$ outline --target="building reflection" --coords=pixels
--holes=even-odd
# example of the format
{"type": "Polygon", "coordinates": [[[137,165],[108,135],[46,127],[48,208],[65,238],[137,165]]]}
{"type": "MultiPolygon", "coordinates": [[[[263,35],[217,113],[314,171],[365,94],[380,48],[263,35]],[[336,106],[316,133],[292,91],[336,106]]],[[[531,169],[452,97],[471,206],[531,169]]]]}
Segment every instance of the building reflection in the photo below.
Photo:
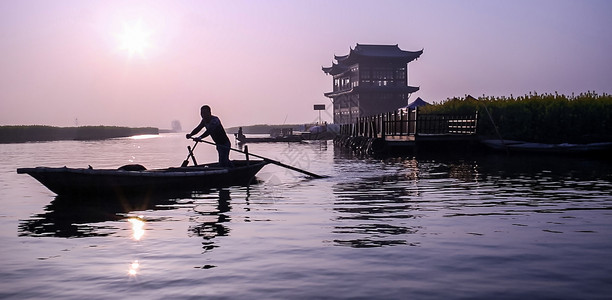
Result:
{"type": "Polygon", "coordinates": [[[431,192],[435,187],[423,183],[424,179],[435,181],[439,178],[451,178],[464,182],[472,182],[478,179],[477,164],[461,161],[444,163],[412,158],[391,158],[384,162],[389,166],[383,169],[364,168],[364,176],[353,181],[339,183],[334,186],[333,191],[335,198],[334,209],[338,225],[334,227],[333,232],[336,236],[333,241],[337,246],[347,246],[359,248],[404,245],[415,246],[419,245],[417,233],[421,230],[422,222],[416,220],[424,216],[429,206],[422,198],[424,191],[431,192]]]}
{"type": "Polygon", "coordinates": [[[332,232],[338,236],[334,240],[335,245],[362,248],[413,244],[409,240],[408,235],[416,233],[419,228],[416,222],[410,221],[419,217],[415,212],[414,204],[408,200],[412,192],[402,187],[398,188],[396,184],[386,184],[386,182],[395,182],[404,176],[399,177],[387,176],[363,179],[357,182],[342,183],[335,185],[333,191],[336,196],[334,210],[337,214],[336,220],[339,225],[335,226],[332,232]]]}

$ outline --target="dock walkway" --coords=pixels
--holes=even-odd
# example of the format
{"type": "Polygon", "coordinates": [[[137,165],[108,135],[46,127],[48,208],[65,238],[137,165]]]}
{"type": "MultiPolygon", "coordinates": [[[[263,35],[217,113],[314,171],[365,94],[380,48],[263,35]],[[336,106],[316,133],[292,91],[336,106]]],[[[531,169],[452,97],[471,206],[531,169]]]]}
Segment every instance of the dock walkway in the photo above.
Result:
{"type": "Polygon", "coordinates": [[[420,114],[418,108],[408,110],[403,110],[377,115],[357,118],[354,123],[341,125],[340,134],[336,141],[337,144],[348,147],[355,151],[371,154],[382,154],[392,152],[403,152],[414,151],[418,148],[424,148],[450,151],[458,145],[470,144],[478,140],[476,135],[478,120],[478,112],[467,115],[435,114],[420,114]]]}

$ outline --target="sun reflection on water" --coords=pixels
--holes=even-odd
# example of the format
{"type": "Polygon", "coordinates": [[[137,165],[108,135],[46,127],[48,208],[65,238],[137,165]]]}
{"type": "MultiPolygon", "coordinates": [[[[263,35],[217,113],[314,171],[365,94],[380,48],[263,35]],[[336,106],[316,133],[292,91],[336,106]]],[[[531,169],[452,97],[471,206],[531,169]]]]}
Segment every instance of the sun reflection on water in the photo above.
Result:
{"type": "MultiPolygon", "coordinates": [[[[144,227],[146,223],[143,218],[143,216],[139,216],[135,217],[131,217],[127,219],[131,226],[132,234],[131,238],[136,241],[140,241],[144,235],[145,232],[144,227]]],[[[134,277],[138,274],[140,266],[139,260],[135,260],[131,262],[128,270],[128,274],[130,277],[134,277]]]]}
{"type": "Polygon", "coordinates": [[[139,140],[148,139],[157,138],[160,136],[156,134],[143,134],[141,135],[130,136],[129,138],[135,140],[139,140]]]}
{"type": "Polygon", "coordinates": [[[130,265],[130,266],[128,270],[128,274],[131,276],[136,276],[138,273],[138,269],[139,271],[140,264],[138,260],[134,260],[130,265]]]}
{"type": "Polygon", "coordinates": [[[132,230],[132,239],[133,239],[137,241],[141,240],[144,235],[145,231],[144,229],[145,223],[141,216],[138,217],[127,218],[128,222],[130,222],[132,230]]]}

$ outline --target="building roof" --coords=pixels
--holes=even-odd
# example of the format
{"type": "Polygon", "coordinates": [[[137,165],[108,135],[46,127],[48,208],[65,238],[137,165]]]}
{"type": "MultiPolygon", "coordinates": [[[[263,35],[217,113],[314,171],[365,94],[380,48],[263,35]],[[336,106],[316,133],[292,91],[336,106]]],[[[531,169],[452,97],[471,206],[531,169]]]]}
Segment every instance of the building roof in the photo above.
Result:
{"type": "Polygon", "coordinates": [[[348,70],[349,69],[348,66],[332,63],[332,66],[330,67],[323,67],[322,70],[326,73],[331,75],[335,75],[340,74],[348,70]]]}
{"type": "Polygon", "coordinates": [[[336,75],[346,71],[349,66],[363,59],[370,59],[397,60],[408,63],[420,57],[424,50],[416,51],[409,51],[401,50],[397,44],[393,45],[381,45],[361,44],[357,44],[353,50],[351,47],[349,54],[341,56],[333,55],[338,64],[332,63],[332,67],[323,67],[322,70],[329,75],[336,75]]]}
{"type": "Polygon", "coordinates": [[[413,52],[409,51],[401,50],[398,45],[378,45],[362,44],[358,44],[355,48],[350,50],[349,54],[344,56],[334,56],[339,61],[343,61],[351,59],[352,56],[370,57],[383,58],[397,58],[408,59],[411,61],[417,58],[422,54],[423,50],[413,52]]]}
{"type": "Polygon", "coordinates": [[[417,107],[430,105],[430,104],[426,102],[419,97],[418,98],[406,106],[405,108],[413,109],[417,107]]]}

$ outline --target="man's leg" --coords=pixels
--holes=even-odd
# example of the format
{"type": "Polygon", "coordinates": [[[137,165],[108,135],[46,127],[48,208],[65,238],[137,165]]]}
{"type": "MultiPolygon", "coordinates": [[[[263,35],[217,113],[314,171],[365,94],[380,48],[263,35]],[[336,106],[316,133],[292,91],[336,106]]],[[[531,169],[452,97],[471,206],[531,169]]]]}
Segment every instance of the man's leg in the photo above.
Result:
{"type": "Polygon", "coordinates": [[[217,148],[219,158],[219,162],[220,166],[225,167],[230,167],[231,165],[230,166],[229,154],[230,150],[229,146],[227,146],[219,145],[217,148]]]}

